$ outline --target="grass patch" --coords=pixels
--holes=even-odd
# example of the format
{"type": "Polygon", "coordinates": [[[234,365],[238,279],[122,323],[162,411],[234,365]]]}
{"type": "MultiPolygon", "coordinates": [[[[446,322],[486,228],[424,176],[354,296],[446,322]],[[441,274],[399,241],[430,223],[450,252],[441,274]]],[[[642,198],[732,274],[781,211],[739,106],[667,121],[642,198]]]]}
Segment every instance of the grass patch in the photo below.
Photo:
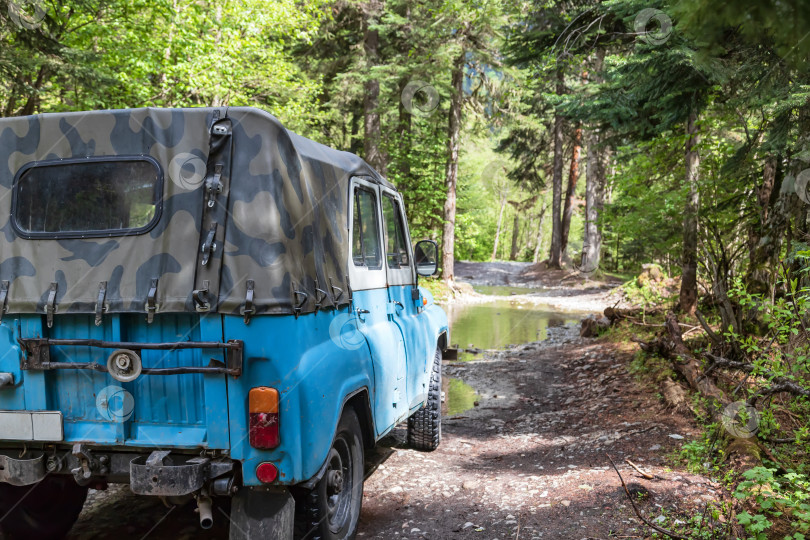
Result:
{"type": "Polygon", "coordinates": [[[454,297],[453,290],[451,290],[444,281],[438,278],[428,277],[419,277],[419,286],[428,290],[432,295],[435,301],[439,303],[446,302],[454,297]]]}

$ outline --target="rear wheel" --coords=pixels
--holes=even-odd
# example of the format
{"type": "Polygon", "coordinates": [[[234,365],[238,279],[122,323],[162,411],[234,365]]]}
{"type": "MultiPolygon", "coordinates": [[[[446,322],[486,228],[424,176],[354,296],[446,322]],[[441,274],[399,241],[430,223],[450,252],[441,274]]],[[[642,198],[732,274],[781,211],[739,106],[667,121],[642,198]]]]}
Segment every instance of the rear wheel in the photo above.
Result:
{"type": "Polygon", "coordinates": [[[347,408],[341,417],[335,437],[327,458],[326,470],[322,478],[312,490],[300,490],[296,495],[296,511],[295,538],[299,540],[341,540],[354,538],[357,531],[363,494],[364,466],[363,439],[358,418],[353,409],[347,408]]]}
{"type": "Polygon", "coordinates": [[[78,518],[87,495],[87,487],[78,486],[72,478],[50,476],[32,486],[16,486],[0,483],[0,529],[7,540],[27,539],[52,540],[64,538],[78,518]]]}
{"type": "Polygon", "coordinates": [[[408,420],[408,443],[411,448],[423,451],[432,451],[438,449],[441,439],[441,352],[437,347],[434,357],[427,399],[423,406],[411,415],[408,420]]]}

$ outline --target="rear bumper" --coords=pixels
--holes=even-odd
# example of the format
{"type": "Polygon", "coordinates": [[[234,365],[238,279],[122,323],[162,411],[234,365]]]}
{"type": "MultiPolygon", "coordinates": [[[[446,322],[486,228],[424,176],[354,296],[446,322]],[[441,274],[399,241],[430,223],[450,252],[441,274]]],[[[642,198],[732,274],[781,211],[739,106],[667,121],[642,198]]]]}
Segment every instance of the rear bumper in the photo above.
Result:
{"type": "Polygon", "coordinates": [[[128,483],[134,493],[146,495],[169,496],[179,496],[198,493],[203,489],[208,493],[216,495],[232,495],[240,485],[240,463],[225,456],[208,457],[195,454],[172,453],[168,451],[136,452],[111,451],[103,448],[90,448],[78,442],[70,450],[29,450],[23,454],[19,449],[0,449],[0,482],[18,486],[35,484],[49,474],[72,475],[79,485],[114,483],[128,483]]]}

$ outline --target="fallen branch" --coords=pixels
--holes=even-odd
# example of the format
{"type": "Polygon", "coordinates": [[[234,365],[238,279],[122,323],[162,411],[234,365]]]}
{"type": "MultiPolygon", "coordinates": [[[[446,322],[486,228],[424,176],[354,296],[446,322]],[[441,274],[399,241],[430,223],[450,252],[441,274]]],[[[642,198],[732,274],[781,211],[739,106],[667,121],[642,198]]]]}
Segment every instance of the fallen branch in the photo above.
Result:
{"type": "Polygon", "coordinates": [[[656,525],[648,520],[641,514],[636,505],[623,478],[614,462],[608,453],[606,455],[617,474],[634,511],[640,520],[655,531],[673,538],[681,540],[689,540],[687,537],[681,536],[668,530],[656,525]]]}
{"type": "Polygon", "coordinates": [[[638,472],[642,477],[648,480],[652,480],[655,479],[655,476],[651,474],[647,473],[643,471],[636,465],[631,461],[629,459],[625,459],[625,462],[638,472]]]}
{"type": "Polygon", "coordinates": [[[730,360],[707,352],[703,355],[712,362],[705,372],[708,374],[713,370],[720,367],[738,370],[748,374],[758,371],[757,373],[771,382],[771,386],[763,390],[753,397],[754,400],[778,393],[788,393],[797,396],[801,396],[810,398],[810,390],[788,378],[783,376],[778,376],[771,371],[759,368],[750,363],[746,362],[730,360]]]}
{"type": "Polygon", "coordinates": [[[702,366],[700,361],[694,357],[683,341],[680,327],[674,314],[668,313],[664,324],[668,334],[656,340],[657,344],[655,348],[664,357],[672,360],[674,369],[687,380],[690,386],[704,396],[713,400],[711,414],[715,419],[719,418],[720,412],[729,402],[724,392],[702,373],[702,366]]]}
{"type": "Polygon", "coordinates": [[[654,315],[661,312],[661,308],[644,309],[642,308],[629,308],[625,309],[621,308],[609,307],[602,312],[612,323],[618,320],[631,318],[637,316],[647,316],[654,315]]]}

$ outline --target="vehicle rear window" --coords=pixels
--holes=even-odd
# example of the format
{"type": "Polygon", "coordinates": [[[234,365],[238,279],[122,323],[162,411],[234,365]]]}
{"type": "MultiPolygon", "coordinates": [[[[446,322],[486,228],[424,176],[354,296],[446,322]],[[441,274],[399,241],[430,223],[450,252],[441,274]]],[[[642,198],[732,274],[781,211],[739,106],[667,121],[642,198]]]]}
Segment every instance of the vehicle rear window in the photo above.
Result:
{"type": "Polygon", "coordinates": [[[14,220],[15,228],[25,236],[67,237],[84,236],[113,236],[145,232],[154,224],[160,209],[160,197],[162,190],[160,169],[156,163],[146,158],[134,158],[61,163],[41,163],[26,169],[19,175],[16,183],[14,220]]]}

